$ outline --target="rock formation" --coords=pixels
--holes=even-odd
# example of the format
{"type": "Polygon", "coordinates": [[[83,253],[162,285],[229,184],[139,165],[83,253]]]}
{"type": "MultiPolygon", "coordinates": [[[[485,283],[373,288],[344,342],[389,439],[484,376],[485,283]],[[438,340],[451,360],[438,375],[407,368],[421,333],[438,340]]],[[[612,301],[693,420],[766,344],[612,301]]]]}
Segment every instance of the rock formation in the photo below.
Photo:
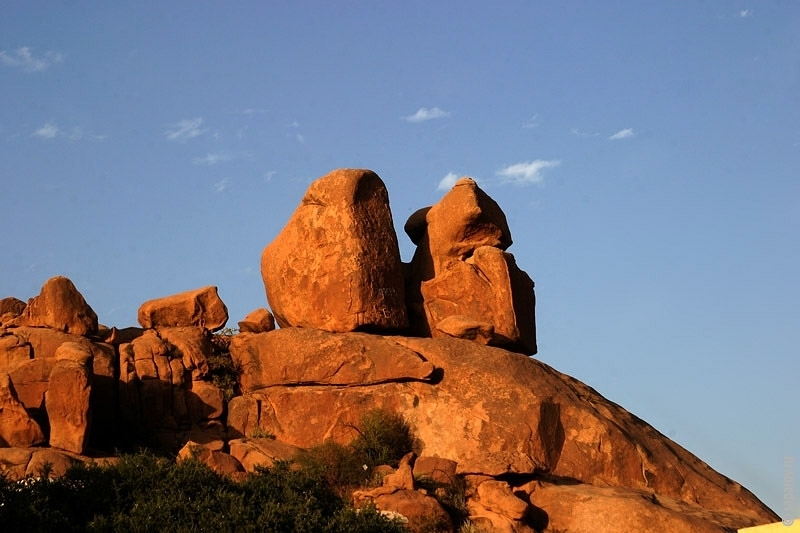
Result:
{"type": "Polygon", "coordinates": [[[530,355],[537,352],[534,311],[535,303],[533,282],[526,273],[518,268],[512,255],[505,252],[512,242],[505,216],[499,206],[469,178],[462,178],[435,206],[414,212],[404,227],[417,248],[408,270],[406,286],[412,331],[418,335],[435,337],[445,335],[470,338],[530,355]]]}
{"type": "Polygon", "coordinates": [[[262,269],[267,295],[281,329],[275,330],[269,309],[258,309],[240,322],[241,333],[230,337],[210,333],[226,325],[227,311],[214,286],[146,302],[139,310],[140,328],[105,328],[69,279],[53,277],[27,305],[13,297],[0,300],[0,471],[14,479],[37,474],[46,463],[57,476],[74,463],[127,444],[147,444],[194,457],[235,478],[329,440],[349,443],[363,414],[377,408],[402,415],[420,442],[419,456],[407,455],[395,471],[387,466],[383,484],[354,495],[388,513],[398,513],[420,528],[433,520],[443,530],[453,530],[451,518],[419,481],[463,485],[471,521],[488,532],[646,531],[722,533],[779,519],[745,488],[717,472],[651,426],[579,381],[525,355],[536,352],[533,283],[506,251],[512,240],[503,212],[472,180],[461,180],[437,205],[413,213],[405,228],[418,250],[405,270],[400,262],[385,187],[374,172],[340,169],[313,183],[282,233],[263,251],[262,269]],[[213,381],[214,362],[226,358],[239,370],[238,383],[225,394],[213,381]]]}
{"type": "Polygon", "coordinates": [[[216,331],[224,327],[228,319],[228,310],[218,295],[216,287],[210,286],[203,288],[148,301],[142,304],[138,312],[138,321],[143,328],[171,327],[188,327],[192,326],[203,327],[211,331],[216,331]]]}
{"type": "Polygon", "coordinates": [[[404,298],[403,271],[386,189],[380,178],[370,170],[340,169],[320,178],[311,185],[284,229],[262,252],[261,271],[268,301],[280,327],[306,327],[335,332],[362,330],[397,330],[405,328],[408,323],[404,298]]]}

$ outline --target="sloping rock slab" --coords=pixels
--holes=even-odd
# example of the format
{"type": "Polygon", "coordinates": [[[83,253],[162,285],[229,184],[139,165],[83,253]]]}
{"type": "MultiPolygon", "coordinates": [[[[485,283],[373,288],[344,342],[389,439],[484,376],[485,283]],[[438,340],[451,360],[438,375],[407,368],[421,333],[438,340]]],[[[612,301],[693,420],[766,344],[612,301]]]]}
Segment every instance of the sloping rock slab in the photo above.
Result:
{"type": "Polygon", "coordinates": [[[202,288],[148,301],[142,304],[138,311],[138,321],[143,328],[200,326],[212,331],[216,331],[224,327],[228,319],[228,309],[219,297],[216,286],[208,286],[202,288]]]}
{"type": "MultiPolygon", "coordinates": [[[[422,355],[444,373],[437,384],[415,381],[400,383],[390,382],[367,387],[298,386],[265,388],[230,404],[229,424],[243,436],[258,427],[295,446],[308,448],[331,437],[345,444],[356,435],[353,429],[364,412],[377,407],[402,414],[423,444],[422,453],[457,460],[459,473],[553,475],[586,483],[646,490],[706,509],[727,512],[764,521],[779,519],[748,490],[722,475],[641,420],[582,383],[538,361],[507,351],[453,338],[426,339],[402,337],[385,338],[422,355]]],[[[282,348],[285,355],[297,351],[289,343],[282,348]]]]}
{"type": "Polygon", "coordinates": [[[399,345],[390,339],[361,333],[333,334],[318,330],[299,328],[287,328],[261,334],[238,334],[231,340],[230,350],[233,361],[242,368],[241,383],[243,393],[281,385],[316,385],[361,386],[395,381],[428,380],[434,375],[435,367],[414,351],[399,345]]]}

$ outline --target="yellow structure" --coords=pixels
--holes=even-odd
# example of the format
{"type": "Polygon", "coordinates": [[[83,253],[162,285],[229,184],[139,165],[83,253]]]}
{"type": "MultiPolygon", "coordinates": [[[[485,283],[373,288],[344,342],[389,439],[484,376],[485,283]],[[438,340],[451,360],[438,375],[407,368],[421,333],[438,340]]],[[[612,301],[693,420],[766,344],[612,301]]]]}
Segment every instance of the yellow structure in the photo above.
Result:
{"type": "Polygon", "coordinates": [[[738,530],[738,533],[800,533],[800,518],[794,520],[793,524],[788,526],[781,522],[752,527],[744,528],[738,530]]]}

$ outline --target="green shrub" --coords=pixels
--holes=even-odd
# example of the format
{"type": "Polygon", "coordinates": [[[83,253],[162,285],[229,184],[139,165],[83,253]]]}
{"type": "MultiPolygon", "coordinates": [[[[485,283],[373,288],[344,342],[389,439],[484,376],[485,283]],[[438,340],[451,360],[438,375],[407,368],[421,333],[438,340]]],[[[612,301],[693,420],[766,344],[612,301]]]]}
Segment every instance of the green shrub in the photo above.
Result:
{"type": "Polygon", "coordinates": [[[20,482],[11,482],[0,476],[0,532],[28,531],[147,532],[345,532],[403,531],[402,527],[369,508],[357,511],[347,504],[329,484],[302,469],[291,468],[288,463],[280,463],[269,469],[263,469],[239,482],[218,475],[201,463],[189,459],[176,464],[171,460],[144,453],[122,457],[117,465],[102,467],[77,465],[59,479],[29,478],[20,482]]]}
{"type": "Polygon", "coordinates": [[[240,370],[235,364],[232,359],[229,348],[232,337],[238,331],[230,328],[226,328],[212,335],[211,339],[214,349],[213,354],[207,357],[208,367],[209,367],[208,374],[212,383],[222,391],[226,402],[231,400],[235,396],[240,394],[240,384],[239,382],[240,370]]]}
{"type": "Polygon", "coordinates": [[[360,425],[356,429],[358,435],[351,445],[355,453],[361,457],[364,463],[370,468],[380,465],[386,464],[396,468],[403,456],[412,451],[418,451],[418,442],[414,437],[410,427],[401,415],[374,408],[361,417],[360,425]]]}

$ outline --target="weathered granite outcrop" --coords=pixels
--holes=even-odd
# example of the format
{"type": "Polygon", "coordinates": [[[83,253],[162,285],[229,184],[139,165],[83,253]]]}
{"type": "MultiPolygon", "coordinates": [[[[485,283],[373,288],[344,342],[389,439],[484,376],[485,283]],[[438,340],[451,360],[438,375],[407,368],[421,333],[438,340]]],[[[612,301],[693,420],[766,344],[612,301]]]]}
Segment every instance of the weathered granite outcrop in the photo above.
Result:
{"type": "Polygon", "coordinates": [[[309,187],[300,204],[282,231],[262,252],[261,271],[268,301],[280,327],[304,327],[336,332],[363,330],[400,330],[408,326],[404,294],[403,271],[386,188],[378,175],[369,170],[339,169],[317,180],[309,187]]]}
{"type": "Polygon", "coordinates": [[[504,251],[513,243],[505,216],[499,206],[470,178],[462,178],[437,204],[412,214],[404,228],[417,247],[407,271],[406,286],[412,333],[422,336],[453,336],[470,338],[530,355],[536,353],[535,307],[534,284],[528,275],[518,267],[512,255],[504,251]],[[472,322],[472,327],[453,329],[452,317],[457,317],[462,324],[472,322]]]}
{"type": "Polygon", "coordinates": [[[361,415],[376,408],[400,414],[418,438],[421,457],[407,455],[395,471],[385,465],[383,485],[355,494],[357,501],[370,501],[383,511],[404,515],[413,529],[436,523],[441,531],[453,530],[452,519],[418,480],[462,486],[471,522],[487,531],[520,533],[549,530],[608,532],[645,531],[727,533],[738,528],[777,521],[778,517],[743,486],[725,477],[643,421],[579,381],[527,356],[536,352],[533,282],[506,251],[513,241],[503,212],[472,180],[462,179],[437,205],[414,212],[404,227],[417,248],[410,265],[401,265],[385,188],[378,175],[366,170],[338,170],[312,184],[289,223],[262,255],[262,276],[274,314],[261,307],[241,321],[239,335],[211,335],[228,321],[227,309],[212,286],[147,302],[139,309],[140,328],[105,328],[69,279],[53,277],[27,305],[13,297],[0,300],[0,471],[12,479],[41,473],[49,463],[57,476],[88,452],[111,451],[119,444],[144,443],[198,458],[217,471],[236,478],[329,440],[345,444],[355,437],[361,415]],[[238,384],[225,393],[211,380],[222,361],[239,370],[238,384]]]}

